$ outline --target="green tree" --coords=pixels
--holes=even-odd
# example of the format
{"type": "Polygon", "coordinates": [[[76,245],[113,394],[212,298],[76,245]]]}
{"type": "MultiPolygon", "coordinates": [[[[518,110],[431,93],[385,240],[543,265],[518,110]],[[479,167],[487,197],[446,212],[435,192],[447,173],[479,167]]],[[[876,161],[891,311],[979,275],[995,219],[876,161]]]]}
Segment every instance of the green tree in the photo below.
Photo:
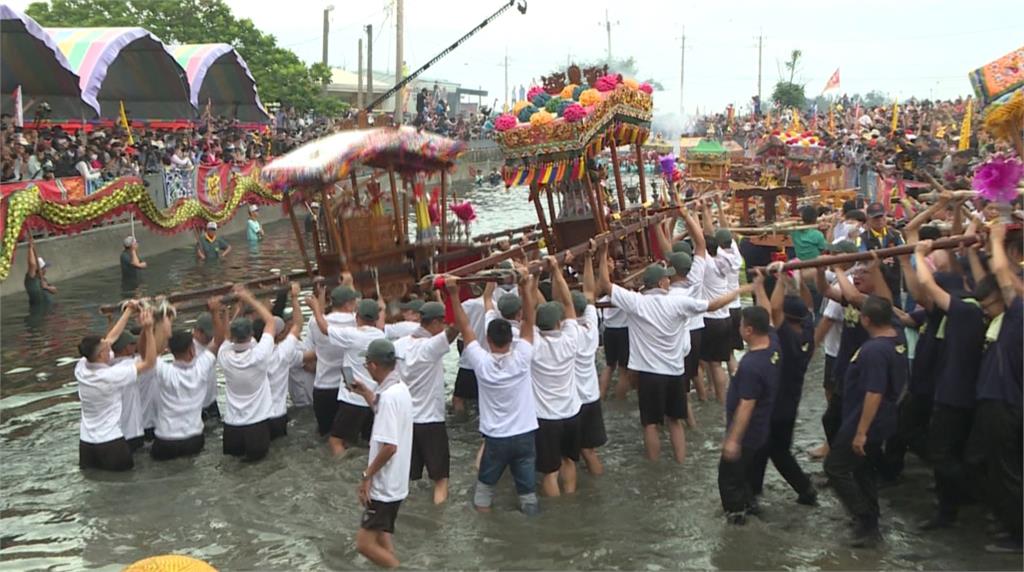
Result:
{"type": "Polygon", "coordinates": [[[136,26],[145,28],[167,44],[206,43],[229,43],[242,55],[256,80],[262,100],[266,103],[275,102],[296,107],[300,111],[311,110],[337,112],[345,107],[322,91],[323,78],[330,78],[330,71],[320,63],[308,68],[292,51],[278,46],[274,37],[257,29],[250,19],[237,19],[223,0],[51,0],[31,3],[26,12],[42,25],[52,27],[91,27],[136,26]]]}
{"type": "Polygon", "coordinates": [[[801,109],[804,107],[806,100],[804,92],[804,86],[790,82],[780,81],[775,86],[772,96],[772,100],[784,107],[795,107],[801,109]]]}

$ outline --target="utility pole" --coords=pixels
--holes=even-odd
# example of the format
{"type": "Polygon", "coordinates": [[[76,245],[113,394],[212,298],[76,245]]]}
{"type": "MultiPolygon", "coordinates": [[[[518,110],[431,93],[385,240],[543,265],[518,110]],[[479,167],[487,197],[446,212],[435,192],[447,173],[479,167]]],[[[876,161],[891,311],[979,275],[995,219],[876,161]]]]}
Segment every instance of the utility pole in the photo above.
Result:
{"type": "Polygon", "coordinates": [[[504,61],[504,95],[505,103],[503,111],[506,112],[510,109],[510,102],[508,98],[508,55],[507,48],[506,46],[504,61]]]}
{"type": "Polygon", "coordinates": [[[328,5],[323,11],[323,21],[322,44],[322,62],[325,67],[328,66],[329,30],[329,13],[334,9],[334,5],[328,5]]]}
{"type": "MultiPolygon", "coordinates": [[[[373,69],[372,50],[373,44],[372,29],[372,25],[367,25],[365,29],[367,34],[367,101],[371,103],[374,101],[374,86],[373,69]]],[[[367,111],[372,111],[372,109],[368,109],[367,111]]]]}
{"type": "Polygon", "coordinates": [[[758,40],[758,83],[757,90],[758,100],[762,101],[761,97],[762,95],[762,57],[763,39],[763,35],[759,33],[758,40]]]}
{"type": "Polygon", "coordinates": [[[680,120],[682,121],[684,114],[684,96],[683,98],[684,90],[685,68],[685,48],[686,41],[685,30],[685,26],[682,27],[681,44],[681,54],[680,77],[680,101],[679,106],[680,120]]]}
{"type": "MultiPolygon", "coordinates": [[[[396,71],[395,75],[396,79],[396,85],[400,84],[403,78],[403,54],[404,4],[403,0],[396,0],[396,71]]],[[[404,87],[395,93],[395,102],[394,121],[396,126],[401,125],[404,113],[403,105],[404,101],[404,87]]]]}
{"type": "MultiPolygon", "coordinates": [[[[606,30],[607,38],[607,63],[610,65],[612,62],[612,50],[611,33],[612,23],[610,20],[608,11],[606,8],[606,16],[605,20],[603,24],[606,30]]],[[[613,23],[618,26],[619,21],[613,23]]],[[[598,22],[598,26],[602,24],[601,22],[598,22]]]]}
{"type": "Polygon", "coordinates": [[[357,91],[356,106],[361,109],[363,105],[363,41],[361,37],[358,41],[358,70],[357,91]]]}

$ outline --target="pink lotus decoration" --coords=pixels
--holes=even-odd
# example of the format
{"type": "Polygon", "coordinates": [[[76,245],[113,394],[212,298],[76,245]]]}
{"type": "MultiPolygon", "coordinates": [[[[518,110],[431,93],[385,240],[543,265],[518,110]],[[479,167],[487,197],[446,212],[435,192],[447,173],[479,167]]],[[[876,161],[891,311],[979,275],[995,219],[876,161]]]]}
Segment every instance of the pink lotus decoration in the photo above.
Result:
{"type": "Polygon", "coordinates": [[[619,77],[617,75],[609,74],[599,78],[595,83],[595,88],[601,92],[606,92],[614,90],[619,81],[619,77]]]}
{"type": "Polygon", "coordinates": [[[517,121],[516,117],[510,114],[502,114],[495,120],[494,125],[495,131],[502,132],[512,129],[517,125],[517,121]]]}
{"type": "Polygon", "coordinates": [[[532,86],[527,93],[527,100],[532,101],[535,96],[541,93],[545,93],[543,88],[539,86],[532,86]]]}
{"type": "Polygon", "coordinates": [[[979,191],[982,198],[991,201],[1010,203],[1019,196],[1016,188],[1024,174],[1024,166],[1018,158],[998,153],[975,169],[971,187],[979,191]]]}
{"type": "Polygon", "coordinates": [[[564,109],[562,117],[567,122],[577,122],[583,119],[588,114],[584,107],[577,103],[573,103],[564,109]]]}
{"type": "Polygon", "coordinates": [[[459,203],[455,204],[450,207],[457,217],[461,222],[467,224],[476,219],[475,209],[470,201],[464,201],[459,203]]]}
{"type": "Polygon", "coordinates": [[[639,90],[647,94],[653,94],[653,87],[648,83],[644,82],[639,85],[639,90]]]}

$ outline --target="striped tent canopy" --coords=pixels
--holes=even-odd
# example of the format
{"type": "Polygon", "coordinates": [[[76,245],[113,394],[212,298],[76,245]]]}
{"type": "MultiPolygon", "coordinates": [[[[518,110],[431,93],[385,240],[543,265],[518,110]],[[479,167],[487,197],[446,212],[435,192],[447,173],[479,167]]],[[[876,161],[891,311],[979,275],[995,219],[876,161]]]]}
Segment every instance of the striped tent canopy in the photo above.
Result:
{"type": "Polygon", "coordinates": [[[229,43],[176,45],[169,48],[177,62],[185,69],[190,88],[190,100],[201,116],[209,105],[214,116],[233,118],[242,121],[268,121],[269,117],[259,98],[256,82],[241,55],[229,43]]]}
{"type": "Polygon", "coordinates": [[[194,115],[184,71],[159,39],[143,28],[128,27],[124,28],[46,28],[48,33],[64,55],[78,77],[83,101],[99,111],[101,118],[116,118],[119,114],[119,103],[124,101],[130,119],[191,119],[194,115]]]}
{"type": "Polygon", "coordinates": [[[0,4],[0,94],[0,107],[3,113],[14,115],[11,95],[20,84],[22,91],[26,124],[42,107],[34,107],[44,102],[51,107],[48,119],[93,119],[100,109],[83,103],[79,86],[79,78],[70,64],[51,37],[30,17],[4,4],[0,4]]]}

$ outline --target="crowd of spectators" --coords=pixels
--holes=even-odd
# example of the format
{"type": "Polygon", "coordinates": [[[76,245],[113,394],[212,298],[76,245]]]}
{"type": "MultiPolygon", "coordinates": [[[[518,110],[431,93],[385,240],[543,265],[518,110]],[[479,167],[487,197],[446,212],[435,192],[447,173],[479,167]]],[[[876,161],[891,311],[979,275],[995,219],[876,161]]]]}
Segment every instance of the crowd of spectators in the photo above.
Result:
{"type": "Polygon", "coordinates": [[[436,83],[431,91],[423,87],[416,95],[416,116],[412,124],[422,129],[456,139],[464,140],[475,139],[481,136],[483,126],[491,112],[491,108],[483,107],[477,112],[473,113],[465,112],[453,113],[448,102],[448,95],[444,87],[439,88],[436,83]]]}

